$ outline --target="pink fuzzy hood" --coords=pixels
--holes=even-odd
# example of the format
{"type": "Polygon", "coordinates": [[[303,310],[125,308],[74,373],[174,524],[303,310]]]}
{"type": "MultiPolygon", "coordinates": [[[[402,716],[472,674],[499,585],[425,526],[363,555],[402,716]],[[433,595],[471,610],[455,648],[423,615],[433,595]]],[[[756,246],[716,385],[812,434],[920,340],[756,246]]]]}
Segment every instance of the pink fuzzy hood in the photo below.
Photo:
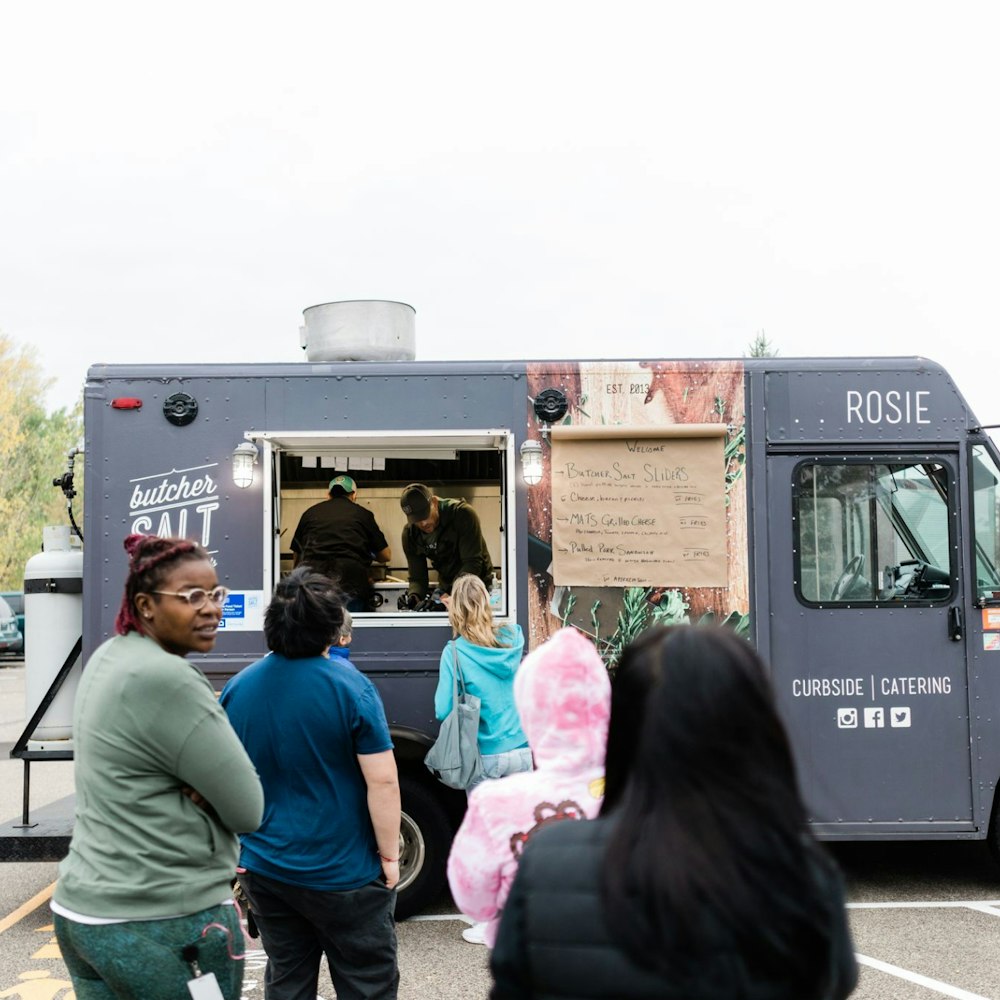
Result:
{"type": "Polygon", "coordinates": [[[514,698],[534,757],[535,770],[483,782],[472,790],[466,815],[454,841],[448,864],[448,879],[457,906],[472,919],[489,921],[485,939],[491,945],[523,848],[535,831],[552,822],[590,819],[598,814],[602,800],[605,751],[610,706],[610,685],[607,672],[592,643],[573,628],[564,628],[523,660],[514,678],[514,698]]]}
{"type": "Polygon", "coordinates": [[[610,687],[607,671],[592,643],[574,628],[563,628],[522,662],[514,681],[514,699],[537,767],[550,767],[573,771],[595,766],[603,767],[610,707],[610,687]]]}

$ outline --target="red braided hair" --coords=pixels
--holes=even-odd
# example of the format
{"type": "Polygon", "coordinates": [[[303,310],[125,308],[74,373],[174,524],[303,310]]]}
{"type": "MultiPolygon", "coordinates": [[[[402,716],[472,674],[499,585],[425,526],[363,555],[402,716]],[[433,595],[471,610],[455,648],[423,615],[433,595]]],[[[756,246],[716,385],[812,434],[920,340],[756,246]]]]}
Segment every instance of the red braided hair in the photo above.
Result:
{"type": "Polygon", "coordinates": [[[115,631],[122,636],[133,630],[145,635],[135,607],[135,596],[140,593],[149,593],[157,589],[168,574],[174,563],[186,560],[210,560],[209,554],[202,546],[188,539],[137,534],[132,534],[125,539],[123,545],[130,558],[129,574],[126,580],[122,602],[115,621],[115,631]]]}

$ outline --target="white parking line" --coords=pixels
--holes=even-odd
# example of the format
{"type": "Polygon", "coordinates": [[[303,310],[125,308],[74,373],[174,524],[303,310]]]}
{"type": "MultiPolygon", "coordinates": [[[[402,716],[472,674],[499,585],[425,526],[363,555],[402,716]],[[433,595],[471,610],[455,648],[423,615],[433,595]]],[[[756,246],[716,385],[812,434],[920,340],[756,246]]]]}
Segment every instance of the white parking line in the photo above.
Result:
{"type": "Polygon", "coordinates": [[[990,1000],[990,998],[975,994],[891,964],[857,953],[856,958],[859,963],[934,991],[957,1000],[990,1000]]]}
{"type": "MultiPolygon", "coordinates": [[[[943,995],[961,1000],[988,1000],[990,999],[961,989],[871,957],[856,953],[856,959],[861,964],[935,991],[943,995]]],[[[846,903],[848,909],[862,910],[936,908],[972,909],[993,916],[1000,917],[1000,900],[928,901],[889,901],[874,903],[846,903]]]]}
{"type": "Polygon", "coordinates": [[[947,908],[971,908],[991,912],[989,908],[1000,907],[1000,900],[965,900],[963,901],[889,901],[873,903],[855,902],[846,904],[847,909],[860,909],[947,908]]]}
{"type": "Polygon", "coordinates": [[[457,921],[464,922],[470,925],[474,923],[470,918],[460,913],[452,914],[439,914],[417,915],[406,918],[405,922],[448,921],[452,922],[457,921]]]}

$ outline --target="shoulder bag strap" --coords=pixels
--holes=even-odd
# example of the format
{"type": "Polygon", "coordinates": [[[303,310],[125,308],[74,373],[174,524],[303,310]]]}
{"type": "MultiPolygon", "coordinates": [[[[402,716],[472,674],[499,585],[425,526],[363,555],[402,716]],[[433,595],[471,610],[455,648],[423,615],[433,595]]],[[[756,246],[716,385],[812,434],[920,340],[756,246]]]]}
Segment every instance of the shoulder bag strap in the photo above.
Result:
{"type": "Polygon", "coordinates": [[[452,640],[451,644],[453,649],[454,665],[455,693],[455,700],[457,703],[459,687],[461,689],[461,694],[464,696],[466,692],[466,686],[462,675],[456,641],[452,640]]]}

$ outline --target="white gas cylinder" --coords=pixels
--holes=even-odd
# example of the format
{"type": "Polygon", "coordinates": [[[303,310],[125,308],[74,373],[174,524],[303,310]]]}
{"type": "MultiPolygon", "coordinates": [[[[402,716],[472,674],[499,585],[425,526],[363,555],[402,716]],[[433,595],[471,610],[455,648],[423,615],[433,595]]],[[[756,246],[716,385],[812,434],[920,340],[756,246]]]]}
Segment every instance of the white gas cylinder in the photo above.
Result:
{"type": "MultiPolygon", "coordinates": [[[[71,545],[68,533],[46,532],[44,536],[45,550],[28,559],[25,569],[25,662],[26,720],[31,718],[82,633],[83,611],[82,593],[83,551],[71,545]]],[[[72,738],[72,715],[76,691],[82,670],[81,655],[31,736],[32,741],[66,740],[72,738]]]]}

